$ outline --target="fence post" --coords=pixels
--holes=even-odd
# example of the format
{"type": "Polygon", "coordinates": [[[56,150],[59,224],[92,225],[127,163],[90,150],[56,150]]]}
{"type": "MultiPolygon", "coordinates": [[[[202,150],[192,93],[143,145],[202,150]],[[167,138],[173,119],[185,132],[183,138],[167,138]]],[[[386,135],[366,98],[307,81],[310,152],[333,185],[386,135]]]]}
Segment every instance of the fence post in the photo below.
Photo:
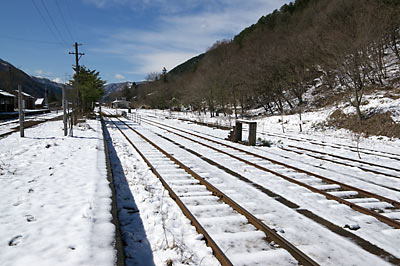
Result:
{"type": "Polygon", "coordinates": [[[18,85],[18,102],[19,116],[20,132],[20,136],[21,138],[24,137],[24,118],[23,107],[22,90],[22,86],[20,85],[18,85]]]}
{"type": "Polygon", "coordinates": [[[63,116],[64,132],[64,136],[67,136],[67,131],[68,127],[67,122],[67,106],[66,106],[67,104],[65,92],[65,88],[63,85],[62,90],[62,98],[63,112],[63,116]]]}

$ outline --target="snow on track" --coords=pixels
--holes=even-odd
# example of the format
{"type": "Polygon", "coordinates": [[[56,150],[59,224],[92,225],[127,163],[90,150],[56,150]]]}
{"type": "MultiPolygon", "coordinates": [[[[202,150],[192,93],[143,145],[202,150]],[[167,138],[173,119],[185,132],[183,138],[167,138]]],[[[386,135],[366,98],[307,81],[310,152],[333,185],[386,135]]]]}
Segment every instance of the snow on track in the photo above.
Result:
{"type": "MultiPolygon", "coordinates": [[[[197,157],[177,148],[177,144],[173,144],[151,131],[154,131],[161,135],[183,144],[184,141],[161,130],[158,131],[151,127],[144,125],[137,129],[159,145],[166,149],[180,160],[191,163],[192,169],[201,169],[206,179],[222,190],[243,205],[253,210],[259,217],[263,217],[266,223],[273,225],[277,230],[282,232],[283,236],[299,247],[305,252],[310,255],[323,265],[371,264],[369,265],[385,263],[379,258],[366,252],[351,242],[316,224],[309,220],[305,220],[301,215],[284,207],[273,199],[267,197],[260,192],[227,174],[206,163],[197,157]]],[[[263,181],[266,187],[271,187],[271,180],[273,189],[280,187],[279,192],[285,191],[285,193],[298,201],[298,195],[302,197],[301,205],[309,207],[309,203],[310,193],[303,189],[293,188],[289,185],[283,184],[274,178],[266,180],[265,175],[256,174],[251,171],[245,174],[252,180],[256,176],[263,177],[255,180],[263,181]]],[[[319,212],[323,213],[330,218],[335,217],[337,218],[337,214],[333,214],[328,210],[341,210],[340,206],[335,207],[337,203],[330,203],[329,207],[325,204],[320,204],[319,212]]],[[[193,144],[185,143],[184,146],[202,153],[205,156],[212,155],[212,152],[201,152],[201,148],[193,144]]],[[[230,163],[224,160],[224,164],[242,173],[247,168],[240,165],[236,168],[236,164],[230,163]]],[[[317,202],[323,198],[314,194],[312,197],[316,197],[317,202]]],[[[213,159],[221,163],[223,158],[219,155],[219,158],[213,159]]],[[[390,229],[386,226],[381,226],[377,233],[383,229],[390,229]]],[[[351,221],[346,218],[341,220],[345,224],[351,221]]],[[[384,247],[391,245],[384,241],[384,247]]],[[[344,218],[350,215],[343,212],[344,218]]],[[[354,211],[349,212],[354,216],[354,211]]],[[[327,203],[331,202],[324,200],[327,203]]]]}
{"type": "Polygon", "coordinates": [[[119,215],[125,248],[126,261],[127,265],[166,265],[170,263],[174,265],[219,265],[210,248],[204,243],[203,236],[198,234],[195,229],[166,191],[159,180],[150,170],[140,156],[115,127],[110,121],[107,126],[114,148],[110,151],[112,155],[111,163],[114,171],[114,181],[116,189],[119,215]]]}
{"type": "MultiPolygon", "coordinates": [[[[52,112],[43,114],[36,115],[26,116],[24,122],[30,121],[44,121],[52,119],[58,116],[62,115],[62,113],[60,112],[56,112],[52,112]]],[[[0,122],[0,135],[5,134],[12,131],[17,127],[19,127],[19,120],[17,119],[13,119],[5,122],[0,122]]]]}

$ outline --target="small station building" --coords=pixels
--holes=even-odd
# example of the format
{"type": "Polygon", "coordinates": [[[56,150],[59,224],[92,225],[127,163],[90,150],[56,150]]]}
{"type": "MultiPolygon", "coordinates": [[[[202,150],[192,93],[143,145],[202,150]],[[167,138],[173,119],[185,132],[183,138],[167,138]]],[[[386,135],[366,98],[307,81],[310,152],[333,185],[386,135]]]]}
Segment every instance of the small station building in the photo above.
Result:
{"type": "MultiPolygon", "coordinates": [[[[24,109],[34,109],[35,107],[35,97],[31,96],[30,94],[23,92],[22,93],[22,99],[24,103],[24,109]]],[[[14,99],[16,99],[14,103],[14,108],[17,109],[18,109],[18,90],[15,90],[11,92],[16,98],[14,99]]]]}
{"type": "Polygon", "coordinates": [[[0,90],[0,112],[12,112],[14,111],[14,107],[16,96],[12,94],[2,90],[0,90]]]}
{"type": "Polygon", "coordinates": [[[112,108],[116,108],[127,109],[130,107],[130,102],[126,100],[122,100],[124,99],[120,100],[116,100],[112,102],[112,108]]]}

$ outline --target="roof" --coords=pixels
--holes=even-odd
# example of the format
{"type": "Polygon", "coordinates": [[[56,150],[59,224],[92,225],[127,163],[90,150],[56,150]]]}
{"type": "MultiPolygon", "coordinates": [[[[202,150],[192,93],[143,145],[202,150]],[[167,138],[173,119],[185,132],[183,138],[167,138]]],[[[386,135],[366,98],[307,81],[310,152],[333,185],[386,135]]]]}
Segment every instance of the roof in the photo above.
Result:
{"type": "MultiPolygon", "coordinates": [[[[21,94],[26,97],[35,98],[33,96],[29,94],[22,91],[21,90],[21,94]]],[[[14,92],[18,93],[18,90],[14,90],[14,92]]]]}
{"type": "Polygon", "coordinates": [[[8,97],[15,97],[15,95],[14,95],[2,90],[0,90],[0,95],[8,97]]]}
{"type": "Polygon", "coordinates": [[[43,104],[45,99],[43,98],[37,98],[35,102],[35,105],[42,105],[43,104]]]}
{"type": "Polygon", "coordinates": [[[116,100],[111,103],[131,103],[129,101],[123,100],[116,100]]]}

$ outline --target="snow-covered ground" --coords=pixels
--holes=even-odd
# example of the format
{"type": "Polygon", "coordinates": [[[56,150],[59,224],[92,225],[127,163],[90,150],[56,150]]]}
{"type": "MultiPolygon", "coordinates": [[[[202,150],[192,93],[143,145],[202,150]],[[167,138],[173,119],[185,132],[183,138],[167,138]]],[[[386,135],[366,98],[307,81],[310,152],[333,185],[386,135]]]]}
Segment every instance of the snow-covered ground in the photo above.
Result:
{"type": "MultiPolygon", "coordinates": [[[[28,116],[25,117],[25,121],[39,121],[48,120],[56,117],[62,115],[62,112],[56,111],[51,111],[53,112],[43,114],[28,116]]],[[[19,126],[19,119],[12,119],[0,122],[0,134],[6,133],[10,131],[14,128],[19,126]]]]}
{"type": "MultiPolygon", "coordinates": [[[[108,186],[102,134],[100,121],[89,121],[74,128],[74,137],[63,137],[62,121],[48,122],[25,131],[26,138],[20,139],[18,132],[0,140],[0,255],[0,265],[113,265],[116,257],[113,245],[115,229],[111,222],[111,192],[108,186]]],[[[218,155],[165,131],[145,123],[140,124],[127,121],[133,126],[194,169],[199,169],[205,178],[222,190],[232,194],[232,198],[247,208],[310,256],[323,265],[383,265],[386,261],[368,252],[348,239],[342,237],[301,215],[296,209],[307,210],[331,222],[340,228],[360,226],[359,230],[344,229],[399,258],[400,253],[397,248],[400,238],[399,231],[337,203],[278,179],[274,176],[231,161],[228,157],[218,155]],[[178,147],[176,143],[203,154],[205,158],[221,163],[254,183],[266,187],[300,207],[294,209],[283,205],[252,187],[178,147]]],[[[107,123],[110,153],[118,207],[127,265],[219,265],[211,250],[166,191],[160,182],[140,156],[126,141],[111,122],[107,123]]],[[[355,168],[340,166],[327,162],[319,162],[305,155],[295,155],[280,148],[298,144],[307,149],[311,145],[306,139],[319,143],[355,145],[356,139],[347,131],[329,129],[323,132],[313,130],[312,125],[324,120],[333,110],[328,109],[318,112],[303,113],[303,133],[298,132],[298,116],[278,116],[259,119],[257,136],[272,143],[272,147],[248,147],[237,144],[241,148],[315,172],[400,201],[400,192],[383,187],[399,188],[399,180],[363,172],[355,168]],[[284,120],[284,135],[280,120],[284,120]]],[[[174,113],[157,110],[138,110],[139,114],[173,126],[193,131],[221,141],[227,136],[228,131],[198,125],[175,119],[182,118],[205,122],[215,122],[221,125],[234,125],[234,119],[222,117],[210,118],[190,113],[174,113]]],[[[398,139],[371,137],[360,140],[360,147],[399,154],[400,143],[398,139]]],[[[325,147],[314,145],[312,149],[358,159],[357,153],[344,148],[325,147]]],[[[396,161],[364,154],[361,159],[399,169],[396,161]]],[[[145,149],[133,134],[126,131],[140,148],[145,149]]],[[[241,255],[241,259],[245,262],[249,257],[241,255]]]]}
{"type": "Polygon", "coordinates": [[[113,244],[115,228],[111,221],[111,191],[108,184],[102,131],[100,122],[95,120],[89,120],[74,127],[74,137],[64,137],[62,121],[48,122],[26,130],[24,138],[20,138],[18,132],[0,140],[0,266],[22,265],[113,265],[116,257],[113,244]]]}
{"type": "MultiPolygon", "coordinates": [[[[324,265],[366,265],[385,264],[378,257],[372,256],[347,240],[336,235],[306,220],[300,215],[290,210],[240,181],[236,180],[222,171],[187,152],[179,149],[178,145],[199,153],[204,157],[221,164],[245,177],[256,184],[262,185],[305,209],[331,222],[340,228],[362,228],[354,231],[348,231],[370,243],[385,250],[398,258],[400,254],[394,243],[400,243],[400,236],[399,231],[335,202],[330,201],[322,197],[299,188],[274,176],[231,160],[228,156],[222,156],[175,135],[149,125],[142,120],[142,124],[128,122],[138,130],[180,160],[187,162],[189,167],[193,169],[198,169],[203,173],[205,178],[224,191],[229,192],[231,196],[244,206],[255,211],[259,217],[278,231],[282,231],[284,237],[300,246],[302,250],[324,265]],[[261,205],[257,202],[266,203],[261,205]]],[[[336,143],[350,145],[354,145],[354,140],[343,132],[331,130],[323,133],[316,133],[310,129],[300,134],[296,132],[297,124],[286,123],[285,134],[281,134],[281,126],[279,122],[274,123],[272,119],[277,119],[281,118],[272,117],[261,120],[270,126],[273,130],[269,131],[261,129],[257,134],[263,138],[263,133],[272,132],[281,136],[264,135],[272,142],[272,147],[248,147],[237,144],[237,146],[255,153],[305,169],[366,190],[371,191],[396,200],[400,200],[400,193],[396,190],[399,186],[399,180],[361,171],[354,167],[339,166],[329,162],[319,161],[305,155],[298,155],[279,149],[290,144],[298,144],[298,141],[288,139],[287,137],[304,138],[312,139],[319,143],[336,143]]],[[[172,126],[189,130],[220,141],[227,136],[228,131],[201,126],[191,123],[176,120],[177,117],[187,118],[190,114],[165,112],[154,110],[140,110],[141,115],[172,126]]],[[[395,139],[366,138],[361,144],[366,148],[392,152],[398,154],[399,141],[395,139]]],[[[320,150],[353,158],[358,158],[356,152],[343,148],[338,149],[330,147],[314,146],[306,141],[300,141],[304,147],[319,147],[320,150]]],[[[362,154],[362,160],[373,162],[398,169],[398,162],[377,156],[362,154]]],[[[121,147],[128,146],[120,133],[113,135],[114,142],[118,143],[117,152],[121,147]]],[[[303,116],[314,122],[323,119],[323,113],[308,113],[303,116]]],[[[130,175],[133,169],[124,171],[126,175],[130,175]]],[[[287,116],[283,119],[290,120],[295,118],[287,116]]],[[[141,174],[136,171],[139,180],[141,174]]],[[[139,141],[135,141],[140,149],[139,141]]],[[[126,129],[125,134],[131,135],[126,129]]]]}
{"type": "Polygon", "coordinates": [[[197,233],[195,229],[166,191],[159,180],[151,171],[147,165],[133,147],[128,144],[122,134],[109,121],[108,129],[114,147],[110,147],[110,153],[116,190],[119,214],[123,239],[126,244],[125,251],[127,265],[220,265],[213,255],[211,248],[207,247],[202,236],[197,233]]]}
{"type": "MultiPolygon", "coordinates": [[[[265,133],[276,133],[282,135],[284,133],[289,136],[311,138],[317,141],[325,141],[329,143],[335,143],[356,146],[358,142],[359,148],[368,148],[390,152],[398,152],[400,149],[400,140],[395,138],[391,139],[383,136],[371,136],[366,138],[353,133],[347,130],[327,128],[323,130],[316,129],[316,125],[323,122],[338,108],[342,108],[345,113],[355,113],[355,109],[347,103],[342,103],[337,106],[333,106],[314,111],[306,112],[302,113],[302,133],[299,128],[300,120],[298,114],[288,115],[277,115],[260,118],[256,117],[250,120],[257,122],[257,137],[269,141],[277,141],[277,139],[265,135],[265,133]]],[[[147,116],[159,119],[185,119],[193,121],[231,127],[235,125],[235,120],[233,116],[219,116],[211,118],[209,114],[194,112],[179,112],[164,110],[146,110],[140,109],[134,111],[140,115],[147,116]]],[[[400,97],[396,93],[393,98],[388,97],[389,92],[376,92],[376,93],[364,96],[364,105],[361,106],[361,110],[366,113],[371,111],[390,112],[393,120],[399,123],[400,119],[400,97]]],[[[225,131],[221,131],[219,136],[226,138],[228,133],[225,131]]],[[[264,111],[260,109],[254,110],[250,113],[260,113],[264,111]]],[[[247,134],[243,134],[243,139],[247,139],[247,134]]],[[[244,124],[244,130],[246,130],[246,125],[244,124]]]]}

